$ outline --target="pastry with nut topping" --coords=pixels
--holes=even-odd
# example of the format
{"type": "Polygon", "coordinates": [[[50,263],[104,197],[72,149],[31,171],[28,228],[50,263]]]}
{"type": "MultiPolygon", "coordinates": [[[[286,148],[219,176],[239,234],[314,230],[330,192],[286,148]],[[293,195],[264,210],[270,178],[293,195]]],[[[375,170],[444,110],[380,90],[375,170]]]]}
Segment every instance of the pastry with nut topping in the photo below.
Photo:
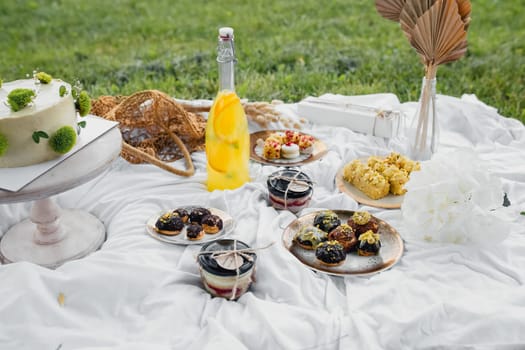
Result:
{"type": "Polygon", "coordinates": [[[178,208],[174,210],[173,209],[173,213],[177,214],[182,220],[185,223],[187,223],[189,219],[189,214],[187,210],[183,208],[178,208]]]}
{"type": "Polygon", "coordinates": [[[295,242],[303,248],[308,250],[312,250],[316,248],[320,243],[327,240],[327,233],[314,226],[304,226],[297,232],[294,238],[295,242]]]}
{"type": "Polygon", "coordinates": [[[342,264],[346,259],[346,254],[342,245],[338,241],[332,240],[330,241],[325,241],[318,245],[315,251],[315,255],[317,260],[324,265],[329,266],[337,266],[342,264]]]}
{"type": "Polygon", "coordinates": [[[378,254],[381,247],[380,236],[379,234],[375,233],[370,230],[368,230],[359,237],[359,245],[357,251],[358,255],[363,256],[373,256],[378,254]]]}
{"type": "Polygon", "coordinates": [[[319,213],[314,217],[313,226],[314,226],[328,233],[341,224],[341,222],[337,214],[330,210],[326,210],[319,213]]]}
{"type": "Polygon", "coordinates": [[[209,234],[214,234],[219,232],[223,227],[223,222],[221,218],[217,215],[211,214],[206,216],[202,219],[201,224],[205,232],[209,234]]]}
{"type": "Polygon", "coordinates": [[[157,220],[155,224],[155,230],[159,233],[166,235],[176,235],[180,233],[184,227],[184,223],[180,217],[176,214],[172,212],[168,212],[160,216],[157,220]]]}
{"type": "Polygon", "coordinates": [[[203,238],[205,234],[205,232],[203,228],[200,224],[194,223],[190,223],[186,228],[186,235],[189,240],[194,241],[199,240],[203,238]]]}
{"type": "Polygon", "coordinates": [[[200,207],[197,207],[192,209],[189,215],[190,222],[192,223],[196,223],[201,224],[202,219],[206,216],[211,214],[211,213],[208,209],[200,207]]]}
{"type": "Polygon", "coordinates": [[[357,159],[345,165],[343,169],[343,179],[357,188],[370,198],[376,200],[383,198],[389,194],[396,195],[403,195],[406,191],[404,185],[408,182],[410,173],[420,169],[420,162],[413,161],[395,152],[391,152],[387,157],[371,156],[364,162],[357,159]]]}
{"type": "Polygon", "coordinates": [[[345,252],[348,253],[354,249],[358,242],[356,235],[353,229],[347,223],[343,223],[332,230],[328,235],[328,240],[334,240],[339,242],[343,247],[345,252]]]}
{"type": "Polygon", "coordinates": [[[355,211],[351,217],[347,220],[347,224],[355,231],[356,238],[359,238],[361,234],[365,233],[366,231],[370,230],[374,233],[377,233],[379,229],[379,225],[378,220],[374,217],[367,211],[355,211]]]}

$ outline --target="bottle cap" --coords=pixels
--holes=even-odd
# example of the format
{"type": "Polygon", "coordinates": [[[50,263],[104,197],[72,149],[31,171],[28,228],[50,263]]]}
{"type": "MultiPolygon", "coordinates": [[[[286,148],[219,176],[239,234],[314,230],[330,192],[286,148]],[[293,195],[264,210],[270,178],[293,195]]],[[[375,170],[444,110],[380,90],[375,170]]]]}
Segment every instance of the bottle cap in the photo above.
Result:
{"type": "Polygon", "coordinates": [[[219,37],[224,39],[233,38],[234,34],[234,32],[233,28],[229,27],[221,27],[219,30],[219,37]]]}

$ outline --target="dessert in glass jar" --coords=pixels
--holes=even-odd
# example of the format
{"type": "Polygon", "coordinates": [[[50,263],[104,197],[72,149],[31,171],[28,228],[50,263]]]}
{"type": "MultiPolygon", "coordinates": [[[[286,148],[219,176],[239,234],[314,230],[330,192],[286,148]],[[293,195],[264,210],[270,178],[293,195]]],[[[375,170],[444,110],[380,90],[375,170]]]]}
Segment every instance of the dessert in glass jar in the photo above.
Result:
{"type": "Polygon", "coordinates": [[[277,209],[285,209],[290,211],[296,213],[306,207],[309,203],[313,194],[313,183],[309,177],[303,172],[293,169],[285,169],[274,172],[267,178],[267,184],[269,192],[269,201],[272,206],[277,209]]]}
{"type": "Polygon", "coordinates": [[[202,247],[198,257],[199,268],[204,288],[213,296],[226,298],[236,300],[248,290],[254,280],[256,256],[255,252],[245,243],[241,241],[232,239],[220,239],[206,244],[202,247]]]}

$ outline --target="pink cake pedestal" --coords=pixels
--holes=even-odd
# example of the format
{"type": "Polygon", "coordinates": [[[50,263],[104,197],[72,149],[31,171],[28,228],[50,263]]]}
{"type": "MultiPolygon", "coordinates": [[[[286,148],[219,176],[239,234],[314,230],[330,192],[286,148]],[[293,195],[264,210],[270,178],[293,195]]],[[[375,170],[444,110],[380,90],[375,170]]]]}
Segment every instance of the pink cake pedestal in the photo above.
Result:
{"type": "Polygon", "coordinates": [[[106,232],[103,223],[90,213],[75,209],[62,209],[52,200],[51,196],[61,193],[80,185],[100,175],[120,154],[122,138],[118,128],[113,128],[47,172],[19,191],[15,192],[0,190],[0,204],[19,202],[33,200],[33,204],[28,218],[12,226],[2,237],[0,244],[0,262],[7,263],[26,261],[50,268],[55,268],[68,261],[81,258],[100,248],[106,237],[106,232]]]}

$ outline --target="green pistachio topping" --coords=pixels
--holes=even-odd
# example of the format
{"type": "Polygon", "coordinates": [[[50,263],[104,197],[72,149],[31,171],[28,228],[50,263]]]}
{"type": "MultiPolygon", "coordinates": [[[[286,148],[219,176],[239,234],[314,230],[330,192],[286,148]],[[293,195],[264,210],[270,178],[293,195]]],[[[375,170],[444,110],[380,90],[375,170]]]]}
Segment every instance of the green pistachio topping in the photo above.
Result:
{"type": "Polygon", "coordinates": [[[7,138],[2,134],[0,132],[0,157],[4,155],[7,150],[9,145],[8,142],[7,138]]]}
{"type": "Polygon", "coordinates": [[[50,147],[57,153],[64,154],[68,152],[72,149],[76,142],[77,133],[73,127],[69,126],[64,126],[59,129],[50,137],[49,142],[50,147]]]}
{"type": "Polygon", "coordinates": [[[305,242],[307,241],[312,243],[312,247],[314,247],[314,248],[320,243],[326,239],[327,233],[313,226],[304,226],[297,234],[298,241],[299,240],[305,242]]]}
{"type": "Polygon", "coordinates": [[[338,242],[340,241],[334,240],[329,240],[331,241],[327,241],[323,243],[328,249],[329,250],[331,250],[331,248],[336,246],[340,246],[342,245],[338,242]]]}
{"type": "Polygon", "coordinates": [[[39,72],[35,74],[36,79],[37,79],[43,84],[49,84],[52,80],[52,76],[44,72],[39,72]]]}
{"type": "Polygon", "coordinates": [[[352,218],[355,223],[359,225],[364,225],[368,223],[370,221],[371,217],[370,213],[366,211],[356,211],[352,216],[352,218]]]}
{"type": "Polygon", "coordinates": [[[91,108],[91,99],[86,91],[83,90],[78,94],[78,98],[76,100],[76,107],[79,112],[80,116],[86,116],[89,112],[91,108]]]}
{"type": "Polygon", "coordinates": [[[359,236],[359,241],[367,241],[368,244],[374,244],[378,242],[379,242],[380,238],[379,234],[375,233],[371,230],[369,230],[359,236]]]}
{"type": "Polygon", "coordinates": [[[13,90],[9,93],[7,97],[7,101],[13,111],[16,112],[22,109],[28,105],[33,99],[36,95],[34,90],[22,88],[18,88],[13,90]]]}
{"type": "Polygon", "coordinates": [[[168,213],[164,213],[159,219],[160,222],[164,223],[168,223],[174,214],[171,212],[166,212],[168,213]]]}
{"type": "Polygon", "coordinates": [[[344,223],[342,223],[339,227],[338,229],[343,233],[347,234],[351,234],[353,233],[353,229],[348,224],[344,223]]]}

